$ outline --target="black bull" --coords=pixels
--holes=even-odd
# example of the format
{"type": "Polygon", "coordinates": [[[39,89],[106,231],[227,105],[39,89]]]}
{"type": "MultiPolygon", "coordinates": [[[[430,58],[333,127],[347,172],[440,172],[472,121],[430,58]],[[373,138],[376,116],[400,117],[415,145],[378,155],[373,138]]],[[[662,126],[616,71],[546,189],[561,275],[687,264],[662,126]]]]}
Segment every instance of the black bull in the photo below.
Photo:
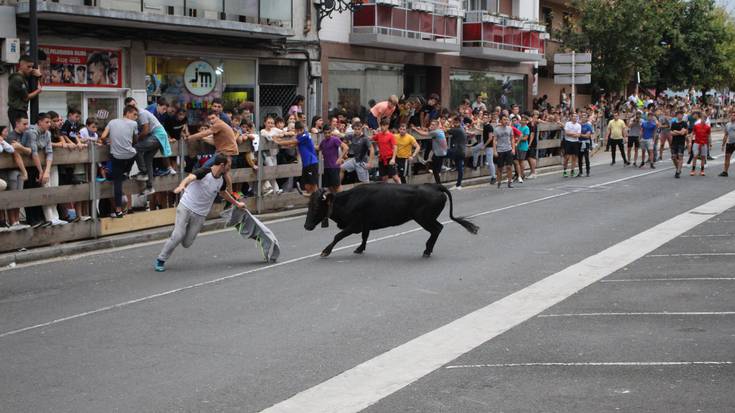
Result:
{"type": "Polygon", "coordinates": [[[324,226],[328,226],[328,219],[332,219],[341,230],[324,250],[321,255],[325,257],[331,254],[333,248],[339,241],[352,234],[362,233],[362,244],[353,252],[360,254],[364,252],[370,231],[400,225],[413,220],[430,233],[423,255],[429,258],[443,226],[437,219],[444,208],[448,197],[450,204],[450,218],[461,225],[471,233],[476,234],[480,228],[466,219],[454,217],[452,195],[443,185],[433,184],[409,185],[379,184],[360,185],[350,190],[335,194],[320,190],[311,195],[304,229],[311,231],[322,221],[324,226]]]}

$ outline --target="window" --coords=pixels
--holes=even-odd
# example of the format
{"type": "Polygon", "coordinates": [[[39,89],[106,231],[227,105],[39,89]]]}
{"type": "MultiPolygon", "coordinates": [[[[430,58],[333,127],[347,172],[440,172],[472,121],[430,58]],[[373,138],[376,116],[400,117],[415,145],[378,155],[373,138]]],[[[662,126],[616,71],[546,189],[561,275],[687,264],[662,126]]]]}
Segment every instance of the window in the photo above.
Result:
{"type": "Polygon", "coordinates": [[[525,75],[485,72],[455,71],[450,74],[451,100],[451,107],[458,107],[462,100],[466,98],[472,101],[480,94],[487,94],[487,107],[500,106],[504,108],[508,108],[514,104],[518,104],[521,108],[525,108],[526,92],[527,83],[525,75]]]}
{"type": "Polygon", "coordinates": [[[553,29],[553,13],[552,9],[547,7],[543,7],[542,10],[543,19],[545,26],[546,24],[546,29],[547,33],[552,33],[553,29]]]}
{"type": "Polygon", "coordinates": [[[386,100],[390,95],[397,94],[404,90],[404,67],[400,65],[338,61],[332,60],[329,65],[329,105],[330,111],[337,110],[348,115],[348,117],[359,116],[365,118],[367,111],[374,103],[386,100]]]}

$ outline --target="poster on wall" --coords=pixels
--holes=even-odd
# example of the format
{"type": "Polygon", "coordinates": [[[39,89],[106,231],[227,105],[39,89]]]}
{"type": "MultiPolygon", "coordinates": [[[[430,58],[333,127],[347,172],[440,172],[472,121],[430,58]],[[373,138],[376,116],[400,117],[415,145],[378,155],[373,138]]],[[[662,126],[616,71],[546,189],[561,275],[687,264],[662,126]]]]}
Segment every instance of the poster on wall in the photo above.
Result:
{"type": "Polygon", "coordinates": [[[39,46],[46,53],[47,59],[41,63],[42,81],[44,86],[83,87],[103,87],[118,88],[122,87],[122,78],[121,73],[122,59],[120,50],[94,49],[76,47],[54,46],[39,46]]]}

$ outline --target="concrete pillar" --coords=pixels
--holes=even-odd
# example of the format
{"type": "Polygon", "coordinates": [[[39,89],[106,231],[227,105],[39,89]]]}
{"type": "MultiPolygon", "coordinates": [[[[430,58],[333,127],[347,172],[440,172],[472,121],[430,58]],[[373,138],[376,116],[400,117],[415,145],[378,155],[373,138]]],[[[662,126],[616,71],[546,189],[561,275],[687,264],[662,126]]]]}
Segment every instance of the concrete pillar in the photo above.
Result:
{"type": "Polygon", "coordinates": [[[133,90],[145,90],[146,60],[146,51],[144,42],[140,41],[132,41],[129,56],[129,71],[128,87],[133,90]]]}

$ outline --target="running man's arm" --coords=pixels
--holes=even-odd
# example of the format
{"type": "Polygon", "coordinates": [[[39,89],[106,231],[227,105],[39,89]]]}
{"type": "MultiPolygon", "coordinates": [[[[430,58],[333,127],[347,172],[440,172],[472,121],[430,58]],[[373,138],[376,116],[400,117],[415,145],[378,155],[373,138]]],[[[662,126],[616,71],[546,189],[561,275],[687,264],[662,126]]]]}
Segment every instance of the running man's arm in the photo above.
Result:
{"type": "Polygon", "coordinates": [[[417,157],[419,153],[421,148],[417,141],[414,139],[412,143],[414,150],[413,154],[411,155],[411,159],[412,159],[417,157]]]}
{"type": "Polygon", "coordinates": [[[197,179],[197,176],[193,174],[189,174],[185,179],[180,182],[180,184],[172,191],[176,194],[178,194],[182,193],[189,184],[197,179]]]}
{"type": "Polygon", "coordinates": [[[243,209],[245,209],[246,205],[242,202],[237,200],[231,195],[229,191],[225,190],[219,192],[220,196],[228,202],[234,205],[238,208],[243,209]]]}
{"type": "Polygon", "coordinates": [[[394,143],[392,147],[393,155],[391,159],[389,164],[391,165],[395,165],[396,161],[397,149],[397,144],[394,143]]]}
{"type": "Polygon", "coordinates": [[[341,142],[340,147],[341,155],[339,158],[337,162],[338,165],[341,165],[348,159],[349,155],[349,147],[345,142],[341,142]]]}

